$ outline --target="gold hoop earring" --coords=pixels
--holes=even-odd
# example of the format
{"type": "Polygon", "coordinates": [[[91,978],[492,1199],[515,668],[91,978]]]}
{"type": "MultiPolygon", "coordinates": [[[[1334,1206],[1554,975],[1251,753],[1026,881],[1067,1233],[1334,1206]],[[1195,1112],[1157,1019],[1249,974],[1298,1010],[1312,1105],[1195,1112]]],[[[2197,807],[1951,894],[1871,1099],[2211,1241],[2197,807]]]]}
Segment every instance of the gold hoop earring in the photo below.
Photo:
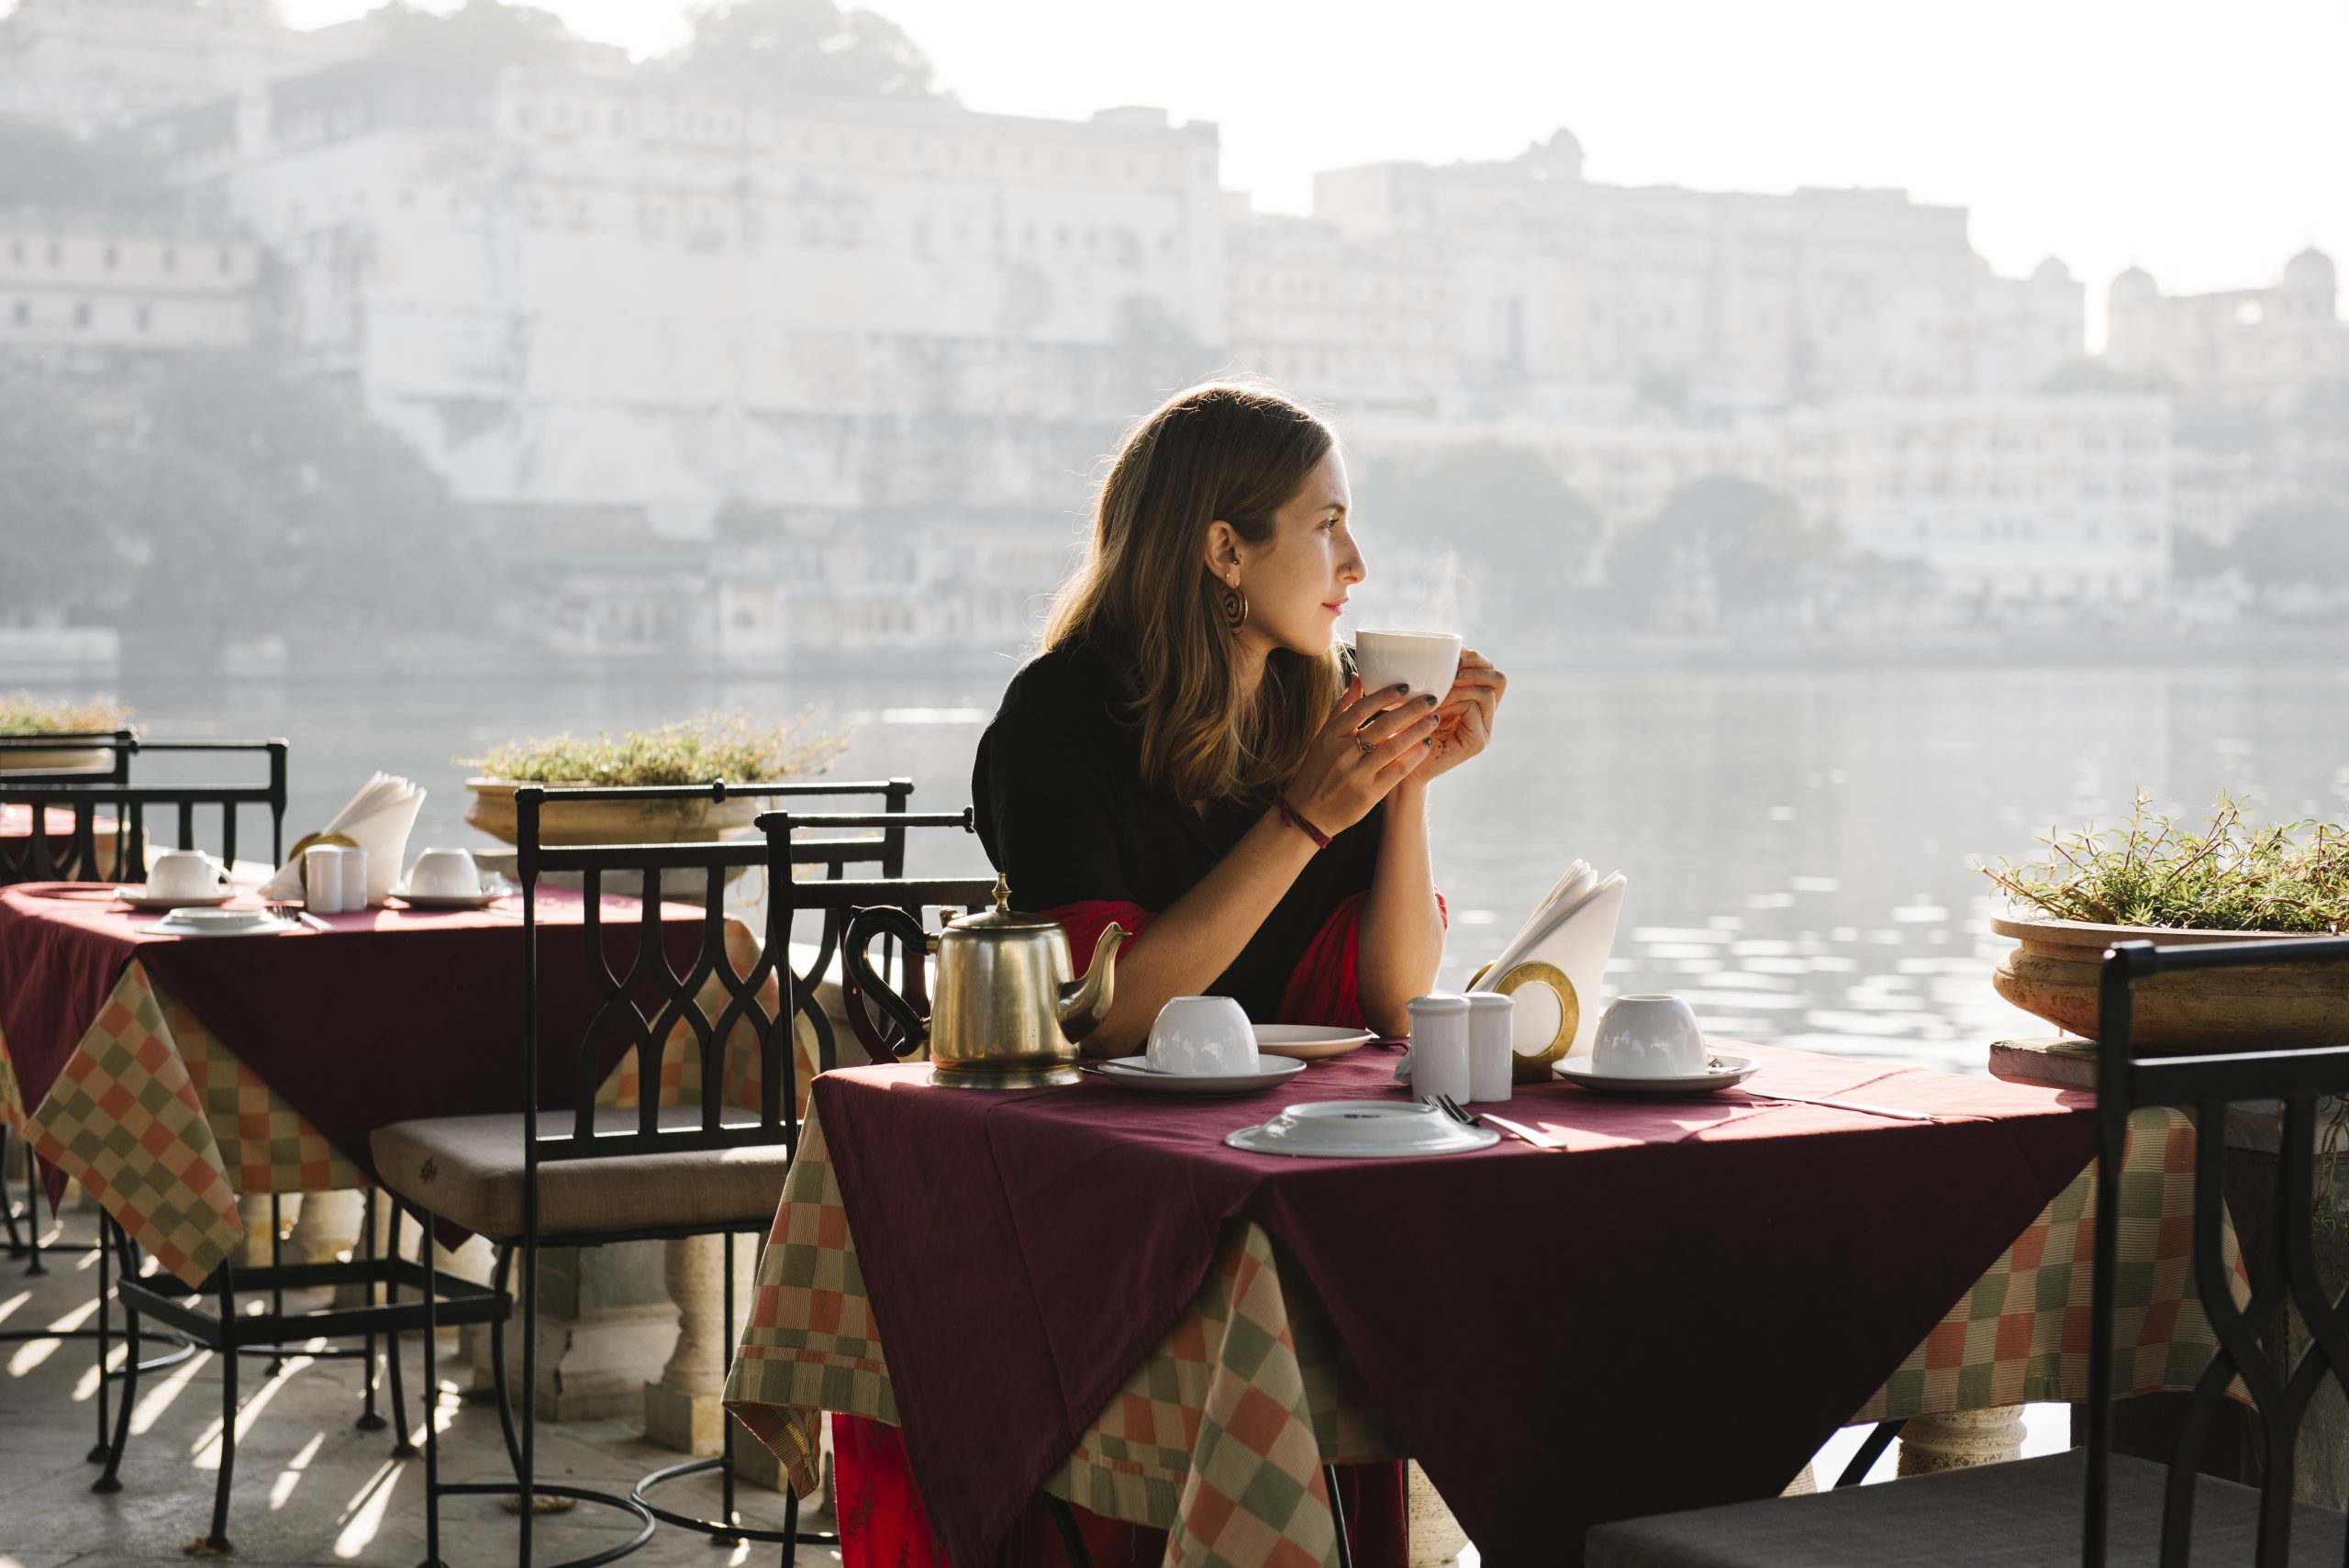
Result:
{"type": "Polygon", "coordinates": [[[1226,588],[1220,596],[1220,605],[1224,619],[1229,630],[1236,635],[1248,619],[1249,603],[1243,592],[1235,585],[1226,588]]]}

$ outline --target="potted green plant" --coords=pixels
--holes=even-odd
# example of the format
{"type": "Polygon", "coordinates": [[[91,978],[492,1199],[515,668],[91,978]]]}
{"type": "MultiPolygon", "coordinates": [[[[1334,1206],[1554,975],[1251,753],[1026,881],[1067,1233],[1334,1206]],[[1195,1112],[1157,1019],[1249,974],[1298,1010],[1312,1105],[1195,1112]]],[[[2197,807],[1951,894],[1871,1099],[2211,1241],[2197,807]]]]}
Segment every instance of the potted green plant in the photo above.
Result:
{"type": "MultiPolygon", "coordinates": [[[[475,758],[456,759],[478,773],[466,781],[474,796],[465,818],[472,825],[511,844],[518,834],[513,790],[532,782],[554,787],[695,784],[723,779],[729,784],[764,784],[819,775],[846,750],[846,735],[809,731],[812,709],[789,721],[762,725],[745,712],[708,713],[644,730],[580,739],[568,734],[506,742],[475,758]]],[[[763,806],[755,799],[718,801],[577,803],[549,810],[541,818],[542,841],[551,844],[714,840],[748,827],[763,806]]]]}
{"type": "MultiPolygon", "coordinates": [[[[129,728],[133,709],[110,698],[100,697],[81,703],[40,700],[21,690],[0,695],[0,737],[102,735],[129,728]]],[[[10,747],[0,750],[0,772],[37,772],[47,773],[83,770],[104,770],[108,764],[108,752],[102,747],[66,744],[56,747],[10,747]]]]}
{"type": "MultiPolygon", "coordinates": [[[[2009,896],[2011,907],[1992,920],[1993,931],[2019,941],[1994,970],[1993,985],[2008,1002],[2083,1038],[2094,1037],[2101,954],[2119,940],[2149,940],[2159,945],[2232,942],[2334,934],[2349,929],[2349,827],[2310,821],[2256,828],[2245,821],[2241,802],[2221,793],[2208,825],[2199,832],[2152,811],[2150,796],[2139,792],[2125,827],[2048,834],[2043,859],[2025,864],[1976,864],[2009,896]]],[[[2212,973],[2165,975],[2135,988],[2132,1038],[2148,1048],[2207,1051],[2349,1040],[2349,978],[2333,972],[2275,965],[2212,973]]]]}

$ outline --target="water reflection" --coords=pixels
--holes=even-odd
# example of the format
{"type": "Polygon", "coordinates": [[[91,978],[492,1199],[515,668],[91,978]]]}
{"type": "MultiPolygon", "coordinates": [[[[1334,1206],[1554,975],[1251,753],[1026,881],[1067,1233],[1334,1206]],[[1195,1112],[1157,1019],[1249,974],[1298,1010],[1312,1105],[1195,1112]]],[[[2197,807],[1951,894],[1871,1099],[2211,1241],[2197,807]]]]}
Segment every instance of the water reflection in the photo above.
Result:
{"type": "MultiPolygon", "coordinates": [[[[1515,667],[1502,728],[1489,756],[1438,784],[1436,863],[1455,918],[1443,974],[1455,984],[1497,948],[1569,860],[1626,872],[1631,885],[1610,983],[1683,995],[1717,1033],[1975,1072],[1990,1040],[2047,1029],[1998,1001],[1987,976],[2004,942],[1988,935],[1987,885],[1965,866],[1970,855],[2022,855],[2051,823],[2116,817],[2141,783],[2170,811],[2198,817],[2218,789],[2251,790],[2266,816],[2349,815],[2349,740],[2325,716],[2349,711],[2349,666],[2206,670],[1991,669],[1623,670],[1515,667]]],[[[956,673],[822,682],[678,677],[591,684],[529,680],[328,690],[295,684],[194,688],[133,680],[125,693],[162,733],[283,734],[294,743],[292,830],[320,822],[378,765],[429,785],[419,842],[472,842],[457,756],[518,734],[642,726],[715,706],[786,715],[813,700],[822,723],[856,728],[842,776],[912,776],[918,806],[953,808],[967,801],[970,753],[1012,665],[1001,660],[956,673]]],[[[931,840],[930,870],[949,875],[984,869],[975,841],[931,840]]]]}

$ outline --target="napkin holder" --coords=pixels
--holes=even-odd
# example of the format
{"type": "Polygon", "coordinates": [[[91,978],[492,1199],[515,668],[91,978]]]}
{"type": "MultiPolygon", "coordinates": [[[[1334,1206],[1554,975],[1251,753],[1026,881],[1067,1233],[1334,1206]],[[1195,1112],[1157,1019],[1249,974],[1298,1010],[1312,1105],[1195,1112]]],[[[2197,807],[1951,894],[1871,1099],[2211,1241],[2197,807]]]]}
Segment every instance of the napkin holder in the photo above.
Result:
{"type": "MultiPolygon", "coordinates": [[[[1575,1042],[1581,1019],[1581,1004],[1575,985],[1561,969],[1546,962],[1529,960],[1514,965],[1489,988],[1497,994],[1513,995],[1529,985],[1545,987],[1555,995],[1559,1009],[1559,1023],[1551,1040],[1531,1054],[1520,1046],[1512,1052],[1512,1083],[1519,1084],[1536,1084],[1550,1081],[1552,1064],[1568,1054],[1575,1042]]],[[[1466,989],[1477,990],[1493,965],[1486,963],[1471,977],[1466,989]]]]}

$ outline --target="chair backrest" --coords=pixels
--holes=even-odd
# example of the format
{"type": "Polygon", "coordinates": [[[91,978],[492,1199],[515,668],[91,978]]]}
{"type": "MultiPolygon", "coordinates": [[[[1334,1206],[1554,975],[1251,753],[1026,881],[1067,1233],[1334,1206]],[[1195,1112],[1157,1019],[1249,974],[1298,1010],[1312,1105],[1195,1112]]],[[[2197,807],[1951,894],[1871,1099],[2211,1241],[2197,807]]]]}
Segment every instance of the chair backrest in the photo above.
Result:
{"type": "MultiPolygon", "coordinates": [[[[896,873],[903,860],[878,878],[847,878],[830,862],[834,846],[863,840],[799,840],[796,832],[865,829],[866,838],[895,833],[901,843],[907,828],[933,828],[976,831],[971,806],[955,813],[873,815],[763,813],[757,824],[772,841],[788,844],[796,864],[825,863],[831,873],[823,879],[787,879],[769,888],[770,911],[778,908],[786,937],[796,917],[803,911],[818,916],[818,934],[809,962],[795,969],[802,1012],[818,1038],[818,1062],[824,1070],[837,1064],[837,1040],[829,1019],[817,1001],[817,987],[840,953],[846,919],[857,909],[883,906],[898,906],[918,921],[925,907],[974,908],[986,904],[995,882],[992,877],[906,877],[896,873]]],[[[904,955],[908,983],[919,996],[921,970],[917,955],[904,955]]],[[[852,1015],[863,1005],[849,984],[842,965],[843,991],[852,1015]]]]}
{"type": "Polygon", "coordinates": [[[149,834],[169,828],[176,848],[201,849],[198,811],[217,811],[215,853],[230,864],[238,859],[240,814],[252,807],[268,814],[271,864],[282,860],[287,793],[287,743],[284,740],[156,741],[131,738],[117,754],[117,767],[126,767],[130,757],[153,753],[195,753],[211,757],[255,757],[263,762],[267,775],[262,783],[139,784],[105,775],[98,783],[27,782],[0,773],[0,804],[28,812],[26,837],[0,836],[0,884],[45,880],[86,881],[134,880],[142,874],[149,834]]]}
{"type": "MultiPolygon", "coordinates": [[[[2214,1418],[2233,1379],[2243,1380],[2266,1447],[2258,1562],[2287,1562],[2299,1426],[2312,1398],[2328,1378],[2349,1392],[2349,1295],[2328,1298],[2314,1268],[2320,1098],[2349,1095],[2349,1043],[2192,1056],[2140,1052],[2132,1042],[2134,988],[2152,976],[2278,964],[2349,969],[2349,938],[2293,938],[2268,941],[2157,947],[2148,940],[2120,943],[2104,957],[2099,995],[2098,1121],[2099,1171],[2120,1171],[2131,1111],[2155,1105],[2192,1110],[2197,1123],[2191,1265],[2197,1292],[2220,1348],[2193,1391],[2169,1468],[2163,1518],[2161,1562],[2165,1568],[2188,1562],[2197,1464],[2214,1418]],[[2281,1102],[2281,1124],[2270,1245],[2253,1275],[2249,1308],[2236,1307],[2223,1250],[2228,1107],[2246,1102],[2281,1102]],[[2276,1373],[2279,1341],[2296,1317],[2310,1340],[2287,1377],[2276,1373]]],[[[2106,1559],[2114,1368],[2120,1194],[2099,1193],[2094,1235],[2094,1299],[2084,1563],[2101,1568],[2106,1559]]]]}

